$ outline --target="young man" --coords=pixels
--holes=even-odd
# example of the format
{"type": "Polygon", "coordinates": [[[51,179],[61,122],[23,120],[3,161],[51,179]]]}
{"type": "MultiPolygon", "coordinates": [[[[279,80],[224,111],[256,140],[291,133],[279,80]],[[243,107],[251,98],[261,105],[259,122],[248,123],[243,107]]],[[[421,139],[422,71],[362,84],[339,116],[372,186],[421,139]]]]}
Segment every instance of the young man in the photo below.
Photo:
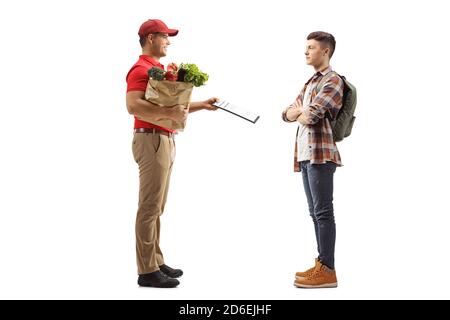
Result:
{"type": "Polygon", "coordinates": [[[335,235],[335,225],[333,207],[333,176],[337,166],[342,165],[339,153],[333,138],[332,130],[329,119],[335,117],[342,105],[343,90],[344,86],[342,79],[335,74],[326,75],[332,71],[329,62],[334,52],[336,43],[333,35],[325,32],[314,32],[308,35],[305,53],[307,64],[314,67],[315,73],[308,81],[294,103],[285,110],[282,115],[284,122],[300,122],[297,134],[295,153],[295,171],[301,171],[303,183],[309,209],[314,225],[319,256],[315,259],[315,266],[304,272],[296,272],[295,286],[304,288],[337,287],[337,280],[334,265],[335,235]]]}
{"type": "Polygon", "coordinates": [[[138,271],[138,284],[141,286],[175,288],[180,282],[174,278],[180,277],[184,273],[179,269],[172,269],[164,263],[163,255],[159,245],[160,239],[160,216],[163,212],[167,197],[171,172],[175,153],[174,130],[157,126],[151,123],[139,120],[136,116],[144,116],[151,119],[171,119],[177,122],[183,122],[187,117],[189,113],[201,110],[216,110],[212,103],[216,102],[218,98],[211,98],[202,102],[192,102],[189,106],[179,105],[169,107],[161,107],[146,101],[144,97],[148,79],[148,70],[155,66],[165,69],[160,62],[160,58],[165,57],[170,43],[169,37],[178,35],[178,29],[169,29],[165,23],[155,18],[142,23],[138,33],[143,54],[127,74],[127,88],[126,101],[128,112],[135,116],[134,127],[134,135],[132,147],[134,158],[138,165],[140,182],[139,193],[139,202],[136,223],[136,248],[138,271]]]}

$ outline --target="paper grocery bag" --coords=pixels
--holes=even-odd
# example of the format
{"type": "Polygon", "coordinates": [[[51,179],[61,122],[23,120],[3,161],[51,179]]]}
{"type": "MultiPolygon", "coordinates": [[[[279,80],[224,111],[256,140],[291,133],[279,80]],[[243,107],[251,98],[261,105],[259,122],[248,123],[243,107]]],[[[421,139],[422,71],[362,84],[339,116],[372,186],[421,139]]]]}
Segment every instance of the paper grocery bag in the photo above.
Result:
{"type": "MultiPolygon", "coordinates": [[[[192,83],[173,81],[157,81],[149,78],[145,94],[145,99],[157,105],[165,107],[172,107],[179,104],[187,106],[190,102],[193,87],[192,83]]],[[[137,117],[140,119],[162,127],[181,131],[185,128],[186,122],[180,123],[168,119],[156,120],[147,119],[144,117],[137,117]]]]}

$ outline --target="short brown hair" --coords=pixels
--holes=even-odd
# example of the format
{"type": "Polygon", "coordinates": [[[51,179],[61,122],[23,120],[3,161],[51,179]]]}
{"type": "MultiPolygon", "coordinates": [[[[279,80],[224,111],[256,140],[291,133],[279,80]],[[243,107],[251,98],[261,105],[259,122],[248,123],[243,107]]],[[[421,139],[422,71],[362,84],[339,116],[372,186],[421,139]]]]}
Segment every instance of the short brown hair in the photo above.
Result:
{"type": "Polygon", "coordinates": [[[336,43],[335,39],[333,35],[329,33],[321,31],[315,31],[317,32],[313,32],[308,35],[307,40],[315,40],[321,43],[321,45],[329,48],[330,50],[330,58],[331,58],[335,50],[336,43]]]}
{"type": "Polygon", "coordinates": [[[139,41],[142,48],[145,46],[147,37],[140,37],[139,41]]]}

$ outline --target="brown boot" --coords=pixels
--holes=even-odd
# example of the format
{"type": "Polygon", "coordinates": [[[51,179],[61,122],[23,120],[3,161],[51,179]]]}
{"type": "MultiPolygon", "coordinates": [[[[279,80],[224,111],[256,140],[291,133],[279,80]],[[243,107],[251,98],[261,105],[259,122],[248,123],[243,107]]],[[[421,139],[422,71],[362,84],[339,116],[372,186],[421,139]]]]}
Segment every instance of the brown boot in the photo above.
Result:
{"type": "Polygon", "coordinates": [[[330,269],[324,265],[319,261],[318,262],[315,269],[308,277],[296,279],[294,286],[301,288],[333,288],[337,287],[337,279],[335,270],[330,269]]]}
{"type": "Polygon", "coordinates": [[[317,257],[315,260],[315,266],[303,272],[296,272],[295,276],[296,280],[300,278],[305,278],[312,274],[316,267],[319,260],[317,257]]]}

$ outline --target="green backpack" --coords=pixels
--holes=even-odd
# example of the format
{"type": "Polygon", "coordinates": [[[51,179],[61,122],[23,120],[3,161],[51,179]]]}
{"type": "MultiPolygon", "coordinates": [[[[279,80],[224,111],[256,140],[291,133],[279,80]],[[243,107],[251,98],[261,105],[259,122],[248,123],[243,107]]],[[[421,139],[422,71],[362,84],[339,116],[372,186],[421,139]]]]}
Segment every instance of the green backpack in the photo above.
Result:
{"type": "Polygon", "coordinates": [[[317,92],[321,90],[324,84],[330,76],[334,75],[338,75],[342,79],[344,83],[343,102],[342,106],[334,120],[329,113],[327,115],[331,125],[333,131],[333,135],[334,141],[338,142],[349,136],[351,133],[355,118],[354,114],[357,102],[357,94],[356,89],[345,77],[340,75],[333,71],[331,71],[324,76],[319,83],[316,88],[317,92]]]}

